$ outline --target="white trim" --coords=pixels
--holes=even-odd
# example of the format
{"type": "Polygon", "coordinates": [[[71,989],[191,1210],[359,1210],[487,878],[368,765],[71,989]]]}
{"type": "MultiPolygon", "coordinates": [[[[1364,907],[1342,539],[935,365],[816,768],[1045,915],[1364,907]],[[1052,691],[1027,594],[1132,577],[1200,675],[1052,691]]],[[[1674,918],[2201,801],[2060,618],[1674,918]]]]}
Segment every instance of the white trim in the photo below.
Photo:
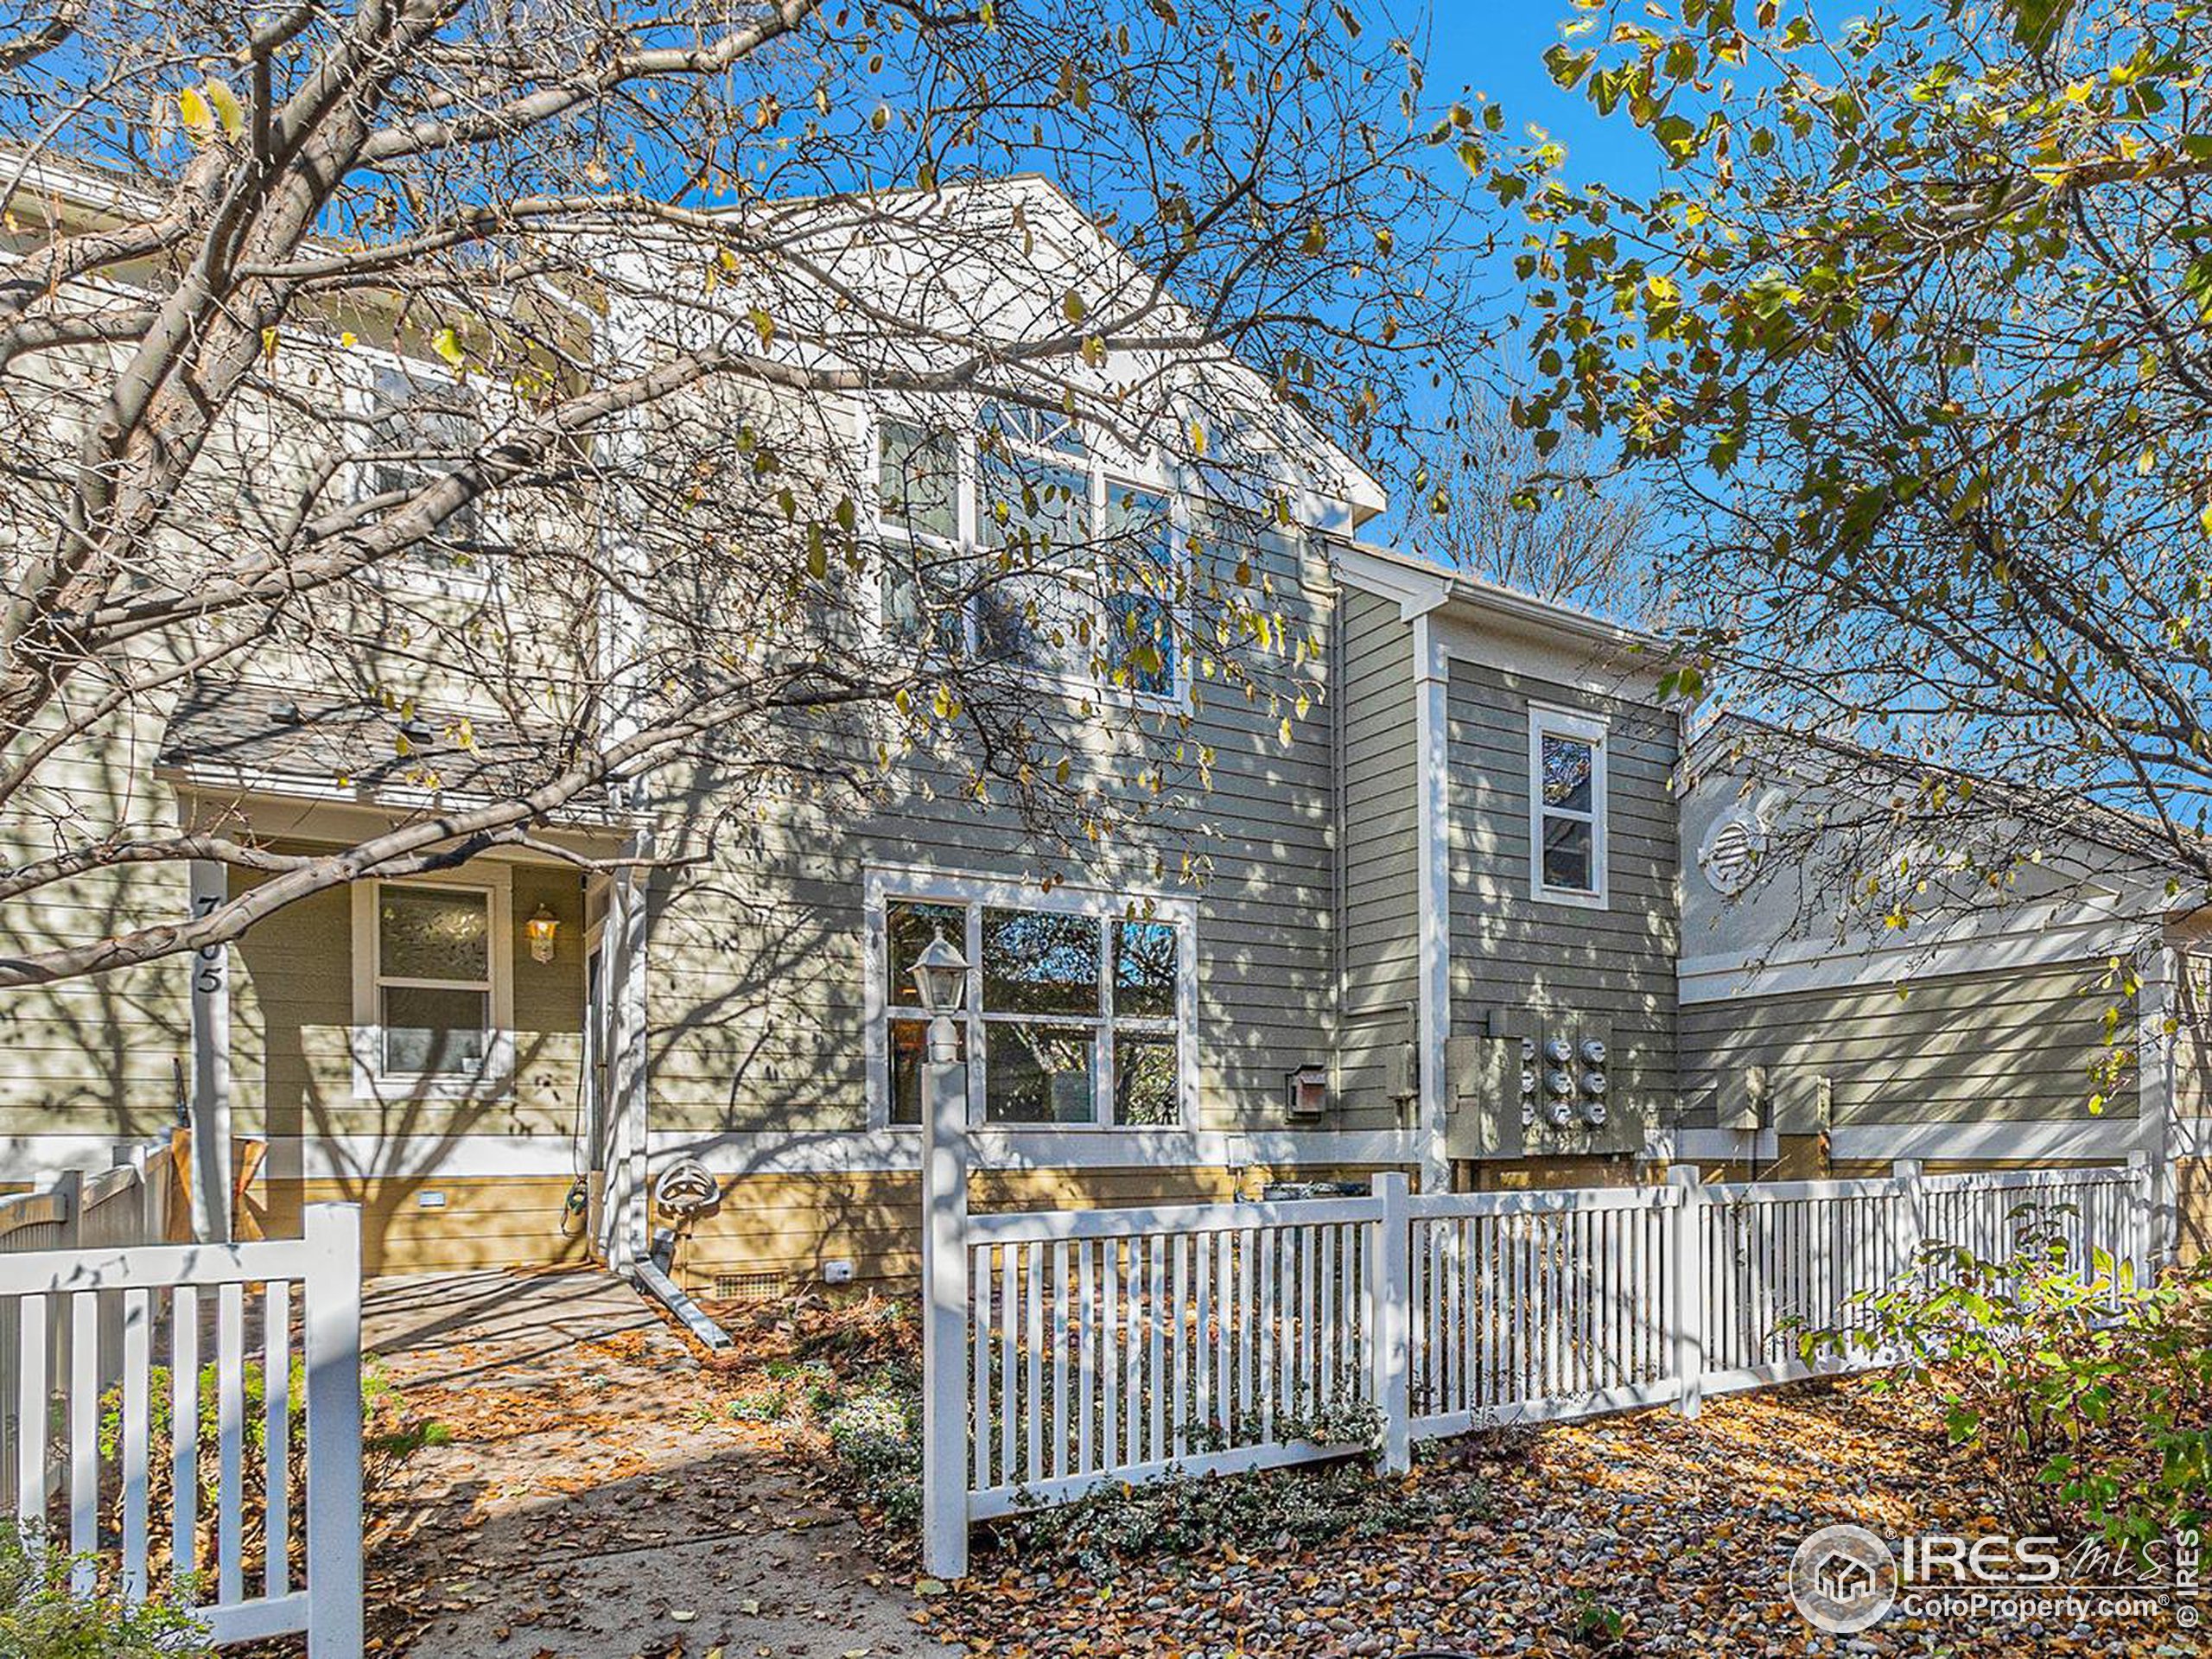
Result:
{"type": "Polygon", "coordinates": [[[514,1084],[513,935],[512,869],[504,863],[488,862],[463,870],[397,878],[390,883],[376,879],[356,880],[351,887],[353,1023],[350,1029],[353,1099],[380,1103],[423,1100],[498,1101],[511,1098],[514,1084]],[[483,893],[488,899],[488,982],[486,986],[490,1020],[484,1064],[474,1077],[418,1076],[385,1073],[379,1014],[377,893],[385,885],[442,887],[483,893]]]}
{"type": "Polygon", "coordinates": [[[1840,1125],[1830,1131],[1830,1157],[1838,1160],[2005,1160],[2121,1159],[2141,1148],[2144,1126],[2139,1120],[2084,1116],[2069,1119],[1840,1125]]]}
{"type": "Polygon", "coordinates": [[[602,1168],[605,1184],[601,1245],[612,1268],[626,1273],[651,1255],[648,1158],[652,1051],[648,1039],[651,987],[651,885],[646,865],[654,854],[652,833],[641,830],[629,845],[633,862],[619,874],[610,890],[607,938],[614,954],[602,962],[608,1026],[606,1110],[611,1117],[602,1168]]]}
{"type": "MultiPolygon", "coordinates": [[[[1549,653],[1557,655],[1570,639],[1595,650],[1598,658],[1618,659],[1621,668],[1636,663],[1635,676],[1657,682],[1672,647],[1662,636],[1631,630],[1573,607],[1544,600],[1401,551],[1371,544],[1347,543],[1336,549],[1336,564],[1344,578],[1366,591],[1399,601],[1403,620],[1452,602],[1461,608],[1461,615],[1442,618],[1462,639],[1483,640],[1483,652],[1502,627],[1545,641],[1549,653]]],[[[1592,652],[1586,648],[1580,658],[1586,669],[1592,664],[1592,652]]]]}
{"type": "Polygon", "coordinates": [[[1812,940],[1796,941],[1764,950],[1721,953],[1682,958],[1678,968],[1678,1001],[1685,1006],[1825,989],[1872,988],[1910,980],[2093,961],[2141,943],[2126,936],[2132,926],[2145,925],[2126,917],[2063,921],[2049,908],[2021,913],[2011,926],[1976,937],[1938,941],[1901,939],[1850,949],[1812,940]]]}
{"type": "MultiPolygon", "coordinates": [[[[1403,1130],[1303,1130],[1255,1131],[1108,1128],[1085,1130],[984,1126],[972,1132],[976,1166],[1008,1169],[1234,1168],[1250,1166],[1403,1166],[1419,1158],[1417,1136],[1403,1130]]],[[[575,1178],[574,1147],[565,1135],[550,1130],[537,1135],[385,1135],[373,1133],[270,1137],[263,1174],[276,1179],[393,1180],[575,1178]]],[[[651,1131],[646,1141],[654,1166],[678,1154],[698,1157],[717,1174],[896,1173],[919,1168],[920,1130],[901,1128],[864,1131],[734,1132],[651,1131]]],[[[0,1180],[40,1184],[69,1169],[91,1172],[109,1168],[118,1141],[110,1135],[33,1135],[0,1141],[0,1180]]]]}
{"type": "Polygon", "coordinates": [[[2138,1110],[2140,1130],[2139,1148],[2147,1154],[2150,1186],[2150,1242],[2152,1261],[2162,1263],[2173,1258],[2180,1243],[2178,1198],[2173,1160],[2177,1031],[2171,1036],[2164,1028],[2177,1009],[2177,953],[2172,944],[2162,943],[2153,950],[2140,977],[2138,995],[2138,1110]]]}
{"type": "Polygon", "coordinates": [[[1530,895],[1535,901],[1597,910],[1609,908],[1608,759],[1611,724],[1603,717],[1533,701],[1529,703],[1529,846],[1530,895]],[[1543,797],[1542,745],[1547,736],[1586,743],[1592,753],[1591,810],[1586,813],[1546,805],[1543,797]],[[1553,887],[1544,880],[1542,862],[1544,820],[1552,816],[1590,823],[1592,832],[1592,887],[1588,890],[1553,887]]]}
{"type": "MultiPolygon", "coordinates": [[[[226,942],[201,947],[184,959],[189,982],[189,1022],[193,1061],[188,1115],[192,1135],[188,1192],[194,1238],[203,1243],[227,1243],[232,1241],[232,977],[231,948],[226,942]]],[[[195,918],[212,913],[228,901],[228,868],[217,860],[194,859],[188,865],[190,910],[195,918]]]]}
{"type": "MultiPolygon", "coordinates": [[[[279,802],[302,808],[302,819],[283,833],[315,839],[350,838],[350,832],[310,824],[309,817],[321,814],[349,815],[353,823],[391,826],[409,816],[441,810],[454,811],[490,804],[507,798],[475,792],[408,785],[335,785],[329,779],[233,765],[198,763],[155,766],[152,775],[187,794],[214,796],[218,805],[228,810],[242,795],[259,803],[279,802]]],[[[571,802],[559,808],[560,819],[543,827],[543,833],[551,840],[570,839],[585,844],[637,821],[639,814],[571,802]]],[[[501,848],[477,855],[486,861],[553,863],[561,861],[526,849],[501,848]]]]}
{"type": "MultiPolygon", "coordinates": [[[[870,593],[863,614],[863,628],[874,644],[889,642],[883,604],[887,571],[881,552],[886,546],[938,548],[964,565],[981,569],[997,556],[986,543],[976,505],[984,477],[979,432],[983,409],[995,400],[984,391],[962,402],[956,427],[938,411],[920,410],[878,399],[862,404],[857,421],[870,593]],[[949,537],[886,524],[883,514],[881,432],[886,421],[952,438],[956,446],[952,536],[949,537]]],[[[1188,494],[1180,479],[1156,464],[1156,455],[1107,454],[1095,429],[1071,422],[1084,446],[1079,455],[1007,442],[1017,461],[1082,476],[1084,485],[1083,512],[1086,547],[1103,539],[1112,490],[1116,486],[1158,498],[1166,508],[1171,561],[1186,596],[1166,606],[1173,618],[1173,677],[1170,690],[1160,692],[1120,685],[1086,665],[1074,671],[1016,663],[1010,671],[1015,678],[1071,696],[1185,714],[1193,707],[1192,610],[1188,595],[1196,582],[1188,494]]],[[[1081,597],[1103,630],[1109,592],[1084,589],[1081,597]]],[[[970,652],[977,649],[972,599],[963,609],[962,632],[970,652]]]]}
{"type": "MultiPolygon", "coordinates": [[[[1421,1138],[1408,1131],[1229,1131],[1107,1127],[1090,1129],[989,1125],[970,1130],[970,1150],[974,1166],[1006,1169],[1235,1168],[1244,1166],[1342,1165],[1402,1165],[1418,1159],[1421,1138]]],[[[919,1128],[904,1127],[860,1131],[692,1133],[656,1129],[649,1138],[655,1161],[678,1154],[697,1158],[715,1174],[828,1174],[909,1171],[919,1168],[919,1128]]]]}
{"type": "Polygon", "coordinates": [[[1704,1128],[1681,1128],[1649,1135],[1640,1159],[1666,1162],[1770,1162],[1778,1156],[1778,1138],[1775,1130],[1740,1131],[1704,1128]]]}
{"type": "Polygon", "coordinates": [[[1448,661],[1493,670],[1564,692],[1573,692],[1661,709],[1656,690],[1663,660],[1640,656],[1622,657],[1574,633],[1549,630],[1484,613],[1471,613],[1462,607],[1444,607],[1432,613],[1448,661]]]}
{"type": "Polygon", "coordinates": [[[1417,772],[1419,966],[1417,1097],[1421,1150],[1420,1189],[1423,1193],[1449,1191],[1451,1169],[1446,1144],[1449,1105],[1446,1057],[1451,1020],[1450,937],[1452,892],[1450,866],[1448,664],[1429,615],[1422,613],[1413,619],[1417,772]]]}
{"type": "MultiPolygon", "coordinates": [[[[2086,1118],[1840,1125],[1829,1131],[1829,1157],[1839,1161],[1949,1160],[2024,1161],[2041,1159],[2121,1160],[2143,1147],[2145,1126],[2137,1119],[2086,1118]]],[[[1779,1156],[1779,1135],[1771,1127],[1754,1132],[1700,1128],[1682,1128],[1651,1135],[1641,1157],[1662,1161],[1769,1163],[1779,1156]]]]}
{"type": "Polygon", "coordinates": [[[573,1180],[576,1174],[575,1144],[564,1133],[549,1131],[541,1135],[467,1134],[449,1135],[353,1134],[271,1137],[268,1141],[264,1170],[272,1179],[352,1181],[539,1178],[573,1180]]]}
{"type": "Polygon", "coordinates": [[[1440,568],[1428,566],[1396,556],[1344,543],[1332,547],[1332,563],[1340,578],[1366,593],[1398,602],[1402,621],[1411,621],[1442,606],[1451,595],[1451,575],[1440,568]]]}
{"type": "MultiPolygon", "coordinates": [[[[413,406],[408,403],[380,412],[376,399],[375,372],[379,368],[397,371],[414,386],[419,382],[435,388],[442,373],[475,401],[476,448],[489,449],[499,433],[486,404],[493,382],[457,378],[442,361],[410,358],[358,338],[349,346],[340,339],[327,340],[340,397],[348,416],[365,429],[413,406]]],[[[506,550],[486,534],[488,525],[502,519],[493,492],[472,502],[478,528],[470,567],[440,566],[410,556],[428,550],[419,545],[366,567],[368,582],[410,596],[447,599],[466,605],[482,605],[499,596],[505,584],[495,563],[506,550]]],[[[350,450],[345,459],[348,500],[359,500],[372,493],[363,474],[368,457],[350,450]]],[[[416,491],[429,487],[461,462],[423,468],[416,491]]]]}
{"type": "MultiPolygon", "coordinates": [[[[981,912],[987,906],[1120,919],[1135,906],[1149,906],[1153,917],[1179,929],[1175,1021],[1179,1070],[1178,1109],[1185,1124],[1197,1116],[1199,1065],[1198,1005],[1198,905],[1192,897],[1141,887],[1118,887],[1065,883],[1047,890],[1018,878],[946,871],[930,867],[874,865],[863,876],[864,972],[862,1045],[868,1120],[872,1130],[889,1130],[891,1106],[888,1071],[890,1010],[886,995],[888,971],[886,907],[893,899],[963,906],[966,913],[961,950],[969,964],[968,992],[963,1007],[971,1122],[982,1126],[988,1096],[982,995],[981,912]]],[[[1024,1136],[1064,1133],[1096,1135],[1116,1127],[1104,1122],[1087,1127],[1064,1125],[999,1125],[992,1127],[1024,1136]]],[[[1111,1112],[1112,1098],[1109,1075],[1099,1109],[1111,1112]]],[[[1102,1027],[1100,1049],[1110,1050],[1109,1034],[1102,1027]]]]}

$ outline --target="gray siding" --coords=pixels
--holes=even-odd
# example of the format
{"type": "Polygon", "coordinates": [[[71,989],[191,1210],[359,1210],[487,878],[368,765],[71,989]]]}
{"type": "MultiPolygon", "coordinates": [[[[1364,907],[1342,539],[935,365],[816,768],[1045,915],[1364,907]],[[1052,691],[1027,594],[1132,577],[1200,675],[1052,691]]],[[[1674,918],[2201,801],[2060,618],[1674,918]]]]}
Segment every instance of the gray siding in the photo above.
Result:
{"type": "MultiPolygon", "coordinates": [[[[1154,721],[1154,751],[1181,751],[1150,814],[1100,849],[1063,856],[1001,806],[976,804],[928,765],[902,765],[866,811],[846,813],[829,803],[787,802],[719,830],[711,861],[659,880],[655,895],[651,990],[653,1128],[693,1133],[862,1128],[867,1122],[865,871],[882,864],[1033,881],[1050,873],[1103,888],[1143,887],[1197,900],[1198,1127],[1281,1128],[1285,1074],[1300,1065],[1327,1061],[1335,1023],[1331,707],[1325,686],[1331,612],[1323,549],[1280,540],[1259,556],[1281,626],[1277,645],[1237,653],[1260,689],[1254,696],[1200,674],[1199,706],[1184,735],[1154,721]],[[1199,746],[1211,749],[1210,779],[1198,777],[1199,746]]],[[[1100,785],[1138,795],[1141,757],[1126,733],[1097,764],[1100,785]]],[[[692,797],[664,804],[671,835],[690,817],[693,830],[719,808],[711,788],[695,787],[692,797]]]]}
{"type": "Polygon", "coordinates": [[[1390,1049],[1413,1037],[1418,993],[1418,762],[1412,630],[1395,601],[1348,588],[1344,595],[1341,802],[1344,823],[1344,1020],[1336,1084],[1344,1115],[1363,1126],[1395,1124],[1399,1109],[1387,1093],[1386,1067],[1390,1049]]]}
{"type": "MultiPolygon", "coordinates": [[[[2105,1014],[2113,995],[2100,988],[2101,963],[1914,979],[1902,996],[1891,984],[1695,1004],[1682,1010],[1686,1123],[1707,1128],[1714,1122],[1714,1090],[1724,1068],[1796,1068],[1831,1078],[1837,1124],[1882,1124],[1935,1122],[2084,1120],[2092,1092],[2091,1065],[2105,1054],[2105,1014]]],[[[2125,1119],[2137,1116],[2133,1074],[2104,1108],[2106,1116],[2125,1119]]],[[[2133,1003],[2122,1002],[2119,1030],[2133,1031],[2133,1003]]]]}
{"type": "Polygon", "coordinates": [[[1677,724],[1671,712],[1462,661],[1452,663],[1448,690],[1452,1020],[1454,1033],[1478,1033],[1489,1008],[1504,1007],[1605,1019],[1611,1027],[1613,1101],[1656,1124],[1676,1091],[1676,958],[1679,944],[1679,849],[1671,776],[1677,757],[1677,724]],[[1607,719],[1609,906],[1597,910],[1535,900],[1530,886],[1529,732],[1530,700],[1607,719]]]}

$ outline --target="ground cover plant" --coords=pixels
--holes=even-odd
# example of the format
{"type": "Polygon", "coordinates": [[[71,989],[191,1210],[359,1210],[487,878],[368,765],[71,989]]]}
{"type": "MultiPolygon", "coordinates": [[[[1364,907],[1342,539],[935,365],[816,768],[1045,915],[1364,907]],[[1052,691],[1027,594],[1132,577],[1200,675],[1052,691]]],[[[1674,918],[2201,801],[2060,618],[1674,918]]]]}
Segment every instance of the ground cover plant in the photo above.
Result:
{"type": "Polygon", "coordinates": [[[1853,1328],[1808,1333],[1803,1344],[1811,1353],[1880,1353],[1894,1362],[1865,1383],[1875,1395],[1925,1399],[1940,1409],[1948,1437],[1988,1466],[2019,1529],[2075,1540],[2090,1535],[2145,1554],[2187,1529],[2201,1532],[2212,1514],[2212,1260],[2169,1271],[2150,1283],[2103,1254],[2084,1262],[2068,1250],[2063,1216],[2024,1207],[2013,1217],[2009,1249],[1988,1255],[1940,1243],[1925,1246],[1895,1283],[1854,1298],[1853,1328]]]}

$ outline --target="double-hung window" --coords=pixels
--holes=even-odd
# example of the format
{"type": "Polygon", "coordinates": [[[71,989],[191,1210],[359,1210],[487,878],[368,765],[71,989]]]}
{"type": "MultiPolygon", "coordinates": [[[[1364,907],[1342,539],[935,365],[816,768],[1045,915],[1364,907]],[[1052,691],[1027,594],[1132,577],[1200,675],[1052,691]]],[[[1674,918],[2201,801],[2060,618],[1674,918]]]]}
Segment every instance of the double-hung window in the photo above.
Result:
{"type": "Polygon", "coordinates": [[[1174,698],[1184,685],[1175,622],[1181,613],[1185,550],[1168,495],[1113,475],[1073,422],[1022,406],[987,403],[972,433],[886,416],[875,423],[876,524],[883,557],[882,615],[887,633],[900,642],[920,642],[943,656],[1012,664],[1065,683],[1103,682],[1140,696],[1174,698]]]}
{"type": "Polygon", "coordinates": [[[440,880],[364,881],[354,889],[355,1051],[357,1089],[362,1092],[471,1093],[504,1088],[507,1079],[512,972],[508,890],[503,878],[483,884],[440,880]]]}
{"type": "MultiPolygon", "coordinates": [[[[354,471],[358,499],[388,499],[391,512],[404,510],[409,498],[441,480],[475,452],[485,437],[482,404],[474,385],[394,359],[372,365],[367,375],[365,440],[354,471]]],[[[432,537],[405,550],[389,568],[404,574],[432,578],[441,588],[480,588],[489,581],[487,514],[473,500],[448,515],[432,537]]]]}
{"type": "Polygon", "coordinates": [[[882,604],[886,627],[901,641],[929,639],[939,652],[956,655],[969,649],[963,594],[968,584],[963,552],[961,449],[957,435],[887,418],[877,432],[878,527],[885,554],[882,604]]]}
{"type": "Polygon", "coordinates": [[[1035,1126],[1166,1126],[1181,1122],[1191,1055],[1188,1026],[1192,925],[1184,906],[1135,906],[1078,893],[1072,906],[1035,907],[988,883],[971,885],[977,896],[962,897],[956,884],[935,882],[912,896],[887,896],[882,902],[883,1037],[878,1083],[889,1122],[918,1123],[927,1023],[912,982],[912,963],[940,932],[970,961],[969,994],[960,1020],[972,1094],[984,1122],[1035,1126]]]}
{"type": "Polygon", "coordinates": [[[1531,707],[1529,735],[1531,878],[1533,894],[1539,899],[1601,908],[1607,903],[1607,727],[1602,720],[1568,711],[1531,707]]]}

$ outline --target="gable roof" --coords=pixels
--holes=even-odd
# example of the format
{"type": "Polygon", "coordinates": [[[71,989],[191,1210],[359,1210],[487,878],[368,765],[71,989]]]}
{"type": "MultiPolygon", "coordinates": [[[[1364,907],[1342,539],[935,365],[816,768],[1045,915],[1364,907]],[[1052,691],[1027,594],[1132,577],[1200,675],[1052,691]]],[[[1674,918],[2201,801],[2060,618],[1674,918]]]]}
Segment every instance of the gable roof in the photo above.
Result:
{"type": "MultiPolygon", "coordinates": [[[[1156,305],[1162,321],[1150,332],[1170,342],[1142,353],[1117,348],[1099,365],[1052,365],[1056,379],[1094,376],[1103,393],[1117,359],[1147,354],[1233,385],[1236,410],[1269,426],[1267,448],[1316,493],[1347,505],[1359,523],[1386,509],[1389,498],[1376,477],[1303,412],[1277,398],[1268,378],[1217,340],[1200,360],[1172,342],[1207,339],[1198,315],[1052,178],[1028,171],[940,185],[751,200],[709,211],[796,255],[800,251],[833,279],[835,311],[863,323],[868,305],[912,326],[902,353],[912,366],[969,358],[978,346],[1007,347],[1009,381],[1019,371],[1013,350],[1040,327],[1064,333],[1071,324],[1062,308],[1071,294],[1083,300],[1083,315],[1107,315],[1117,302],[1156,305]]],[[[739,271],[715,283],[729,316],[742,320],[749,305],[772,296],[747,283],[773,281],[772,274],[739,271]]],[[[670,262],[696,256],[696,234],[671,227],[657,245],[670,262]]],[[[770,334],[766,350],[794,349],[779,334],[770,334]]],[[[866,328],[854,325],[846,338],[868,338],[866,328]]]]}
{"type": "MultiPolygon", "coordinates": [[[[1727,712],[1712,718],[1685,747],[1681,764],[1684,791],[1742,760],[1832,788],[1840,781],[1910,785],[1916,789],[1931,779],[1966,785],[1993,810],[2015,817],[2031,828],[2202,880],[2206,868],[2181,855],[2164,826],[2141,815],[2113,807],[2075,792],[2018,784],[1931,760],[1903,755],[1830,734],[1801,732],[1739,713],[1727,712]],[[1827,757],[1840,765],[1823,772],[1811,762],[1814,755],[1827,757]]],[[[2212,839],[2179,830],[2182,840],[2203,847],[2206,861],[2212,864],[2212,839]]]]}
{"type": "Polygon", "coordinates": [[[1336,564],[1343,577],[1363,590],[1397,601],[1407,615],[1445,606],[1460,607],[1471,618],[1574,641],[1605,658],[1646,657],[1656,673],[1674,649],[1664,636],[1624,626],[1573,605],[1545,598],[1395,549],[1349,542],[1336,550],[1336,564]]]}

